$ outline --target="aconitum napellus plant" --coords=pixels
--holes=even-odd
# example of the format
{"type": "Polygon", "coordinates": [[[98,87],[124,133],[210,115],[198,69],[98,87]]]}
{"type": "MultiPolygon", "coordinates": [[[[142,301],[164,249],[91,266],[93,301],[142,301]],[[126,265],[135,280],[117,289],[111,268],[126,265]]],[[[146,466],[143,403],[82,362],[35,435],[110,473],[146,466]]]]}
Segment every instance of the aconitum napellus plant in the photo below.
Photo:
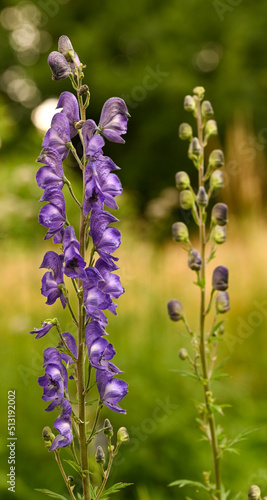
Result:
{"type": "MultiPolygon", "coordinates": [[[[124,291],[118,275],[118,258],[113,255],[121,243],[120,231],[113,225],[119,220],[108,211],[118,208],[115,198],[122,193],[122,186],[116,172],[119,168],[103,151],[106,141],[125,143],[123,136],[126,132],[129,115],[125,102],[120,97],[113,97],[104,102],[98,125],[94,120],[86,118],[86,111],[89,105],[90,95],[88,86],[83,84],[84,68],[68,37],[63,35],[59,38],[58,51],[53,51],[48,58],[53,80],[70,79],[77,96],[67,90],[60,94],[57,107],[58,111],[53,117],[50,128],[43,139],[43,148],[37,160],[42,165],[36,173],[37,186],[44,190],[40,200],[43,204],[39,214],[39,223],[46,228],[45,240],[52,239],[58,249],[46,251],[40,267],[45,270],[42,280],[41,292],[49,306],[59,302],[73,322],[75,334],[63,330],[57,318],[49,318],[43,321],[41,327],[30,331],[38,340],[48,334],[53,327],[58,333],[58,346],[44,349],[43,360],[44,374],[37,380],[43,391],[42,398],[47,405],[46,412],[55,412],[54,433],[48,426],[43,429],[43,438],[49,452],[53,452],[71,499],[96,500],[127,485],[120,483],[105,490],[113,460],[117,454],[121,444],[129,439],[127,431],[123,426],[117,431],[116,445],[112,444],[113,428],[108,418],[101,423],[100,414],[103,406],[112,411],[123,414],[127,412],[120,405],[128,390],[127,383],[119,378],[122,371],[112,362],[116,351],[107,338],[107,311],[116,315],[116,306],[114,302],[124,291]],[[101,446],[95,445],[95,460],[102,476],[101,484],[95,485],[89,470],[88,446],[103,431],[107,441],[108,459],[101,446]],[[82,174],[83,186],[81,200],[76,194],[64,171],[63,162],[69,154],[73,155],[82,174]],[[65,197],[65,190],[68,190],[79,214],[79,229],[67,217],[65,197]],[[61,448],[69,447],[73,459],[67,461],[78,478],[67,477],[60,454],[61,448]],[[78,153],[71,140],[77,135],[80,141],[82,154],[78,153]],[[91,390],[96,386],[98,395],[97,399],[92,399],[91,390]],[[90,406],[90,423],[85,407],[90,406]],[[71,286],[74,291],[74,299],[68,290],[71,286]],[[75,387],[76,397],[72,386],[70,398],[69,384],[75,387]]],[[[47,490],[38,490],[51,496],[56,494],[47,490]]]]}

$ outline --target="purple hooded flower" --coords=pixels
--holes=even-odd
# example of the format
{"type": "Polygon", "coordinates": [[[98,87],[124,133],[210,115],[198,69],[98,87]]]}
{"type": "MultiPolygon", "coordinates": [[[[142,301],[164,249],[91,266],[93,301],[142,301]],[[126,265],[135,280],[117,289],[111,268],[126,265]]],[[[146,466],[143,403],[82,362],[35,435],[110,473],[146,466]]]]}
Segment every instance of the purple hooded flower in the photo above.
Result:
{"type": "Polygon", "coordinates": [[[38,339],[46,335],[54,325],[54,323],[52,322],[42,322],[42,327],[38,329],[37,328],[33,328],[35,329],[29,332],[32,334],[36,334],[35,340],[36,339],[38,339]]]}
{"type": "Polygon", "coordinates": [[[87,344],[88,352],[89,359],[92,366],[97,369],[109,370],[112,374],[116,374],[122,372],[113,364],[109,361],[115,356],[116,352],[112,344],[102,337],[99,337],[91,343],[87,344]]]}
{"type": "Polygon", "coordinates": [[[83,139],[84,143],[85,150],[85,154],[87,158],[99,156],[97,155],[102,154],[102,149],[105,143],[103,138],[102,136],[98,134],[94,134],[95,129],[96,125],[94,121],[92,120],[86,120],[83,125],[82,130],[83,139]]]}
{"type": "Polygon", "coordinates": [[[114,97],[107,100],[104,104],[102,109],[99,123],[98,128],[105,137],[109,140],[113,142],[122,143],[126,142],[120,137],[127,132],[127,123],[129,115],[126,104],[122,98],[114,97]]]}
{"type": "MultiPolygon", "coordinates": [[[[102,277],[104,281],[100,281],[98,287],[104,292],[108,294],[113,298],[117,298],[124,293],[124,289],[121,285],[119,276],[111,273],[114,269],[114,263],[111,261],[107,262],[100,257],[95,264],[95,268],[98,270],[102,277]]],[[[115,268],[117,268],[116,264],[115,268]]]]}
{"type": "MultiPolygon", "coordinates": [[[[78,354],[76,341],[72,334],[71,334],[68,332],[63,332],[62,335],[70,351],[76,360],[78,358],[78,354]]],[[[64,355],[62,358],[62,354],[64,354],[65,353],[61,353],[61,358],[65,360],[64,361],[72,363],[72,359],[69,355],[67,361],[64,355]]]]}
{"type": "Polygon", "coordinates": [[[86,280],[83,280],[84,303],[86,311],[88,316],[95,320],[100,322],[103,326],[107,324],[107,319],[102,311],[107,309],[112,306],[112,301],[109,295],[102,292],[98,287],[98,282],[103,280],[99,272],[93,267],[89,267],[85,269],[86,275],[86,280]]]}
{"type": "Polygon", "coordinates": [[[64,226],[66,221],[66,214],[65,201],[64,196],[61,190],[54,186],[53,186],[46,189],[43,195],[40,200],[41,202],[46,201],[50,203],[41,208],[39,215],[39,223],[46,227],[50,228],[44,239],[48,239],[54,236],[54,242],[61,242],[64,230],[64,226]]]}
{"type": "Polygon", "coordinates": [[[97,211],[93,210],[91,216],[91,223],[89,235],[92,237],[93,243],[99,255],[109,264],[110,259],[118,260],[118,259],[110,255],[119,248],[121,242],[121,238],[120,231],[116,228],[112,227],[108,227],[110,224],[118,221],[119,220],[109,213],[105,211],[97,211]]]}
{"type": "Polygon", "coordinates": [[[42,398],[45,402],[52,401],[46,409],[46,411],[51,411],[62,402],[64,396],[64,392],[67,387],[67,375],[66,368],[63,366],[60,355],[56,348],[47,348],[44,352],[44,359],[45,375],[38,378],[38,382],[41,387],[43,387],[43,394],[42,398]]]}
{"type": "Polygon", "coordinates": [[[84,269],[86,267],[86,263],[79,253],[80,244],[75,236],[74,228],[72,226],[68,226],[65,230],[63,240],[64,262],[65,265],[64,270],[65,275],[72,278],[78,278],[82,279],[86,278],[86,275],[84,269]]]}
{"type": "Polygon", "coordinates": [[[50,148],[44,148],[41,152],[39,156],[35,161],[46,164],[38,170],[36,174],[36,179],[38,187],[45,189],[52,186],[59,187],[57,188],[62,189],[64,182],[64,176],[61,157],[57,150],[50,148]]]}
{"type": "Polygon", "coordinates": [[[124,381],[118,379],[114,379],[111,373],[105,370],[96,370],[96,380],[99,393],[101,399],[104,404],[110,409],[116,412],[121,413],[126,413],[126,411],[121,408],[118,403],[123,399],[128,392],[128,384],[124,381]]]}
{"type": "Polygon", "coordinates": [[[80,120],[79,109],[78,103],[76,97],[71,93],[67,91],[61,93],[57,106],[57,108],[63,108],[61,112],[62,113],[66,116],[69,122],[70,132],[70,137],[72,138],[78,133],[74,126],[76,121],[77,122],[80,120]]]}
{"type": "Polygon", "coordinates": [[[63,79],[68,77],[71,71],[71,68],[64,56],[59,52],[55,51],[54,51],[49,54],[48,59],[48,63],[51,69],[52,73],[52,79],[54,80],[58,80],[63,79]]]}
{"type": "Polygon", "coordinates": [[[50,269],[54,272],[46,272],[42,279],[42,283],[41,292],[47,299],[46,304],[51,305],[59,298],[64,309],[67,303],[66,299],[63,293],[60,285],[64,286],[63,273],[63,255],[59,255],[52,251],[48,251],[45,255],[42,263],[40,268],[45,268],[50,269]]]}
{"type": "Polygon", "coordinates": [[[66,144],[70,142],[70,127],[69,120],[65,114],[61,113],[57,113],[52,117],[51,128],[47,132],[43,140],[42,146],[46,148],[50,147],[57,150],[61,157],[62,161],[68,156],[69,150],[66,144]]]}
{"type": "Polygon", "coordinates": [[[214,269],[212,277],[212,286],[214,290],[223,291],[227,290],[228,286],[228,275],[229,275],[227,267],[223,266],[218,266],[214,269]]]}
{"type": "Polygon", "coordinates": [[[60,434],[56,436],[49,450],[50,451],[54,451],[59,448],[68,446],[72,441],[73,439],[71,421],[71,416],[72,410],[70,402],[64,398],[61,403],[61,412],[59,417],[55,420],[54,424],[54,428],[58,430],[60,434]]]}

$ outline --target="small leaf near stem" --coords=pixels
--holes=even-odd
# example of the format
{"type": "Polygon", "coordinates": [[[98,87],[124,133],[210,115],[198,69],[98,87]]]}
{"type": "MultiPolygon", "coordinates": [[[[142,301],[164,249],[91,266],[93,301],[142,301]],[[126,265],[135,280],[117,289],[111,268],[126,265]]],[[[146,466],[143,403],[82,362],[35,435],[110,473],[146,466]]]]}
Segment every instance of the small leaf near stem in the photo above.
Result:
{"type": "Polygon", "coordinates": [[[87,445],[91,442],[95,434],[96,427],[98,422],[99,416],[103,406],[103,404],[101,400],[100,399],[98,405],[97,409],[94,423],[89,436],[87,440],[87,445]]]}
{"type": "Polygon", "coordinates": [[[63,181],[68,187],[70,193],[75,202],[80,209],[82,209],[82,205],[81,204],[75,195],[70,181],[64,176],[63,181]]]}

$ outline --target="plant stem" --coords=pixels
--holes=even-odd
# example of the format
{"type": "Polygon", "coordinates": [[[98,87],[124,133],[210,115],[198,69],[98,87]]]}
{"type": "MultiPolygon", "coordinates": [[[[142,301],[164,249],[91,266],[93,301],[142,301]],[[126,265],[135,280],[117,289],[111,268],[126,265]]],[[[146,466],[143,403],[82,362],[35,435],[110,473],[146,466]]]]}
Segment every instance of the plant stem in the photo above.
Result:
{"type": "Polygon", "coordinates": [[[59,467],[61,473],[67,488],[69,492],[72,499],[75,500],[76,500],[76,498],[71,487],[69,483],[66,475],[62,464],[60,458],[59,454],[59,450],[55,450],[55,458],[59,467]]]}
{"type": "Polygon", "coordinates": [[[95,500],[98,500],[105,487],[107,481],[109,476],[113,461],[114,458],[118,451],[118,444],[114,452],[113,451],[111,447],[109,458],[108,466],[106,471],[105,472],[104,476],[103,481],[99,489],[95,498],[95,500]]]}
{"type": "MultiPolygon", "coordinates": [[[[216,484],[216,496],[217,500],[221,500],[221,472],[220,461],[214,413],[211,410],[210,404],[212,393],[211,393],[208,375],[206,352],[205,323],[205,306],[206,292],[205,288],[206,270],[205,260],[206,234],[206,225],[204,216],[205,212],[205,207],[200,207],[200,223],[199,228],[200,248],[202,263],[200,278],[203,283],[201,290],[200,319],[200,353],[203,375],[203,384],[206,410],[207,408],[208,421],[210,432],[210,442],[212,449],[215,482],[216,484]]],[[[202,159],[201,164],[199,167],[199,187],[204,185],[204,153],[203,136],[200,105],[200,101],[198,99],[197,106],[197,115],[198,137],[202,153],[202,159]]]]}

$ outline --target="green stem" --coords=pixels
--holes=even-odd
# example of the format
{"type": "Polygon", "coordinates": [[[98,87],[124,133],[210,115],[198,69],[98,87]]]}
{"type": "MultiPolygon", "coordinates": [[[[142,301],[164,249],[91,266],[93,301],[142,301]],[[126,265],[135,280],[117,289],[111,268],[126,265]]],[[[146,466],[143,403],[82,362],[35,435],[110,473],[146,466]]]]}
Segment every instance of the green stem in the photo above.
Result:
{"type": "Polygon", "coordinates": [[[67,488],[69,492],[72,499],[72,500],[76,500],[76,498],[71,487],[69,483],[66,475],[62,464],[60,458],[59,454],[59,450],[55,450],[55,458],[59,467],[61,473],[67,488]]]}
{"type": "MultiPolygon", "coordinates": [[[[205,207],[200,207],[200,223],[199,228],[200,246],[202,262],[201,274],[200,277],[203,283],[201,290],[200,319],[200,353],[203,375],[203,386],[204,390],[205,404],[207,411],[210,434],[210,440],[213,458],[214,472],[216,487],[216,496],[217,500],[221,500],[221,468],[218,445],[216,430],[215,417],[210,408],[211,392],[208,378],[208,374],[206,352],[205,323],[205,306],[206,292],[205,288],[206,270],[205,254],[206,240],[206,226],[204,217],[205,211],[205,207]]],[[[204,156],[203,133],[201,118],[200,102],[198,99],[197,106],[197,115],[198,137],[202,152],[202,159],[201,164],[199,167],[199,187],[204,185],[204,156]]]]}
{"type": "Polygon", "coordinates": [[[113,451],[111,447],[109,458],[108,466],[104,474],[103,482],[102,483],[99,489],[95,498],[95,500],[98,500],[104,489],[109,476],[113,461],[113,460],[117,453],[119,448],[119,446],[117,445],[115,450],[113,454],[113,451]]]}
{"type": "Polygon", "coordinates": [[[103,406],[103,404],[99,401],[98,407],[96,413],[95,420],[90,434],[87,441],[87,444],[89,444],[93,438],[95,433],[95,431],[98,421],[101,410],[103,406]]]}
{"type": "Polygon", "coordinates": [[[64,176],[64,180],[63,178],[65,184],[67,185],[71,195],[78,207],[81,209],[82,207],[81,203],[79,201],[76,196],[74,192],[70,181],[65,177],[64,176]]]}

